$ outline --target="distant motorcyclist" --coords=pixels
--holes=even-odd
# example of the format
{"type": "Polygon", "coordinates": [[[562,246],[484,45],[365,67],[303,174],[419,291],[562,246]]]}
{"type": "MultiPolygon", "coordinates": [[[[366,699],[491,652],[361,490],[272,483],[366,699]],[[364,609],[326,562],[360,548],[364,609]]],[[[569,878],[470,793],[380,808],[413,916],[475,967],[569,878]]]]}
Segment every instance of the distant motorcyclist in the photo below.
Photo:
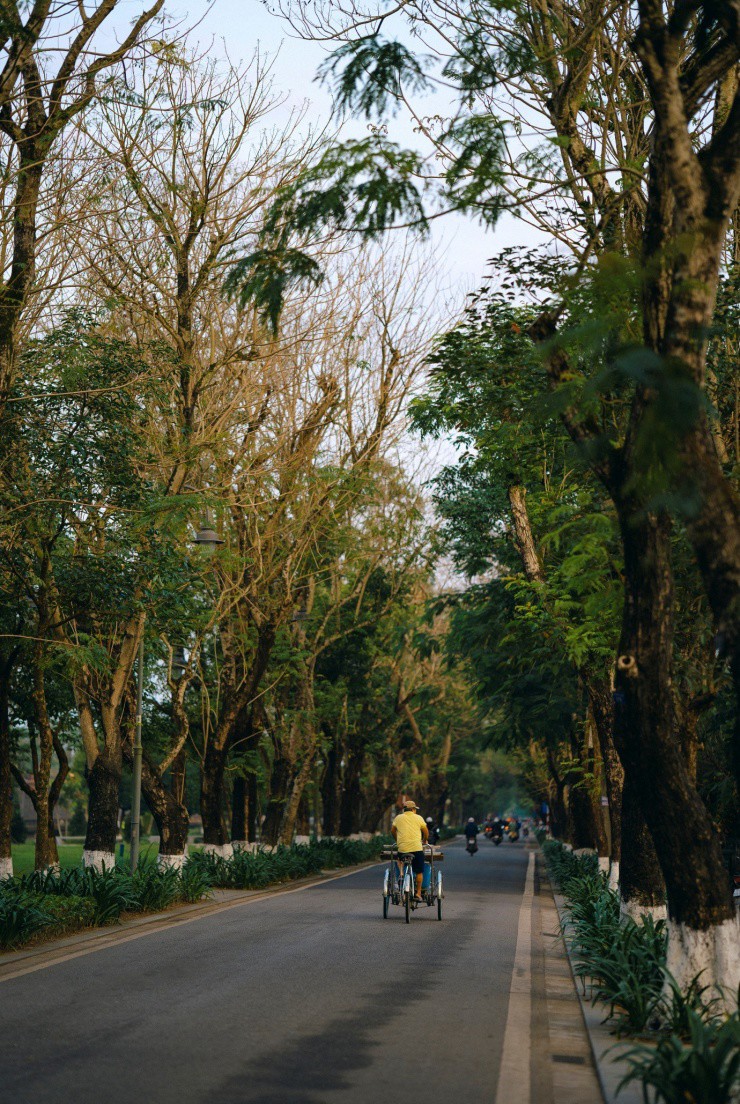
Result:
{"type": "Polygon", "coordinates": [[[436,828],[432,817],[428,815],[425,819],[429,834],[428,841],[431,845],[435,845],[438,841],[439,837],[439,831],[437,827],[436,828]]]}
{"type": "Polygon", "coordinates": [[[478,826],[474,818],[470,817],[466,823],[464,831],[467,841],[466,848],[471,855],[477,850],[477,842],[478,826]]]}

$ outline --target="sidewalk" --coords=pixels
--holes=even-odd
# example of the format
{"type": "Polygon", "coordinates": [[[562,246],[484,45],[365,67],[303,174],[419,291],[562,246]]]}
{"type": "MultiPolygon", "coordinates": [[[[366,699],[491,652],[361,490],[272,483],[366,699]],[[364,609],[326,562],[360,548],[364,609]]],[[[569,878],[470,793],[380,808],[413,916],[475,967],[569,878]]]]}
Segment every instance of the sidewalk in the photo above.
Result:
{"type": "MultiPolygon", "coordinates": [[[[577,1078],[569,1075],[563,1100],[570,1104],[580,1104],[589,1100],[602,1101],[606,1104],[643,1104],[642,1088],[636,1083],[628,1085],[617,1095],[617,1087],[629,1069],[628,1064],[619,1058],[619,1040],[603,1022],[607,1009],[601,1005],[593,1006],[582,981],[575,976],[567,945],[560,933],[565,916],[565,902],[562,896],[554,891],[549,879],[544,855],[538,848],[537,857],[537,869],[541,879],[540,893],[545,901],[542,926],[543,952],[552,981],[553,990],[573,991],[577,1003],[581,1034],[585,1037],[588,1051],[588,1066],[595,1075],[598,1085],[598,1095],[581,1097],[568,1092],[568,1087],[577,1084],[577,1078]]],[[[575,1031],[572,1005],[568,1006],[571,1030],[575,1031]]]]}
{"type": "Polygon", "coordinates": [[[532,1073],[531,1100],[537,1104],[600,1104],[604,1098],[601,1091],[599,1074],[576,985],[560,930],[560,921],[542,852],[536,848],[535,891],[532,931],[532,1073]]]}

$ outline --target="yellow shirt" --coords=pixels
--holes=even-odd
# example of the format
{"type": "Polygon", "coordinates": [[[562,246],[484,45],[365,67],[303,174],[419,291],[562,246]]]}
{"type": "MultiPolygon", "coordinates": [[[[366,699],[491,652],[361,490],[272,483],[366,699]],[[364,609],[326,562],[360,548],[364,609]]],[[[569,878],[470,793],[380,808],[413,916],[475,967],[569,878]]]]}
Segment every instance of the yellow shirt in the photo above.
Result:
{"type": "Polygon", "coordinates": [[[423,838],[422,829],[426,827],[425,820],[414,811],[405,811],[394,818],[393,825],[397,831],[396,839],[398,850],[402,852],[411,852],[423,850],[423,838]]]}

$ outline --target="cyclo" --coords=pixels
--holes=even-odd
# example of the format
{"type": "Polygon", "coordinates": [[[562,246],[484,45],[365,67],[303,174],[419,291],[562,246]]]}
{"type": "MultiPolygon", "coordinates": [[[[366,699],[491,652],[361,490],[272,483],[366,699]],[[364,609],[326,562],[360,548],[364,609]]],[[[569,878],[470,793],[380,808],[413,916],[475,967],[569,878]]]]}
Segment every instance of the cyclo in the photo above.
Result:
{"type": "MultiPolygon", "coordinates": [[[[406,923],[410,922],[411,912],[423,905],[414,901],[414,876],[411,864],[411,855],[391,848],[381,851],[381,859],[388,859],[388,865],[384,873],[383,890],[383,917],[388,918],[390,904],[403,905],[406,923]]],[[[444,896],[442,872],[434,867],[443,861],[444,855],[440,849],[428,845],[424,847],[425,858],[424,873],[422,884],[422,898],[427,907],[437,906],[437,919],[442,920],[442,901],[444,896]]]]}

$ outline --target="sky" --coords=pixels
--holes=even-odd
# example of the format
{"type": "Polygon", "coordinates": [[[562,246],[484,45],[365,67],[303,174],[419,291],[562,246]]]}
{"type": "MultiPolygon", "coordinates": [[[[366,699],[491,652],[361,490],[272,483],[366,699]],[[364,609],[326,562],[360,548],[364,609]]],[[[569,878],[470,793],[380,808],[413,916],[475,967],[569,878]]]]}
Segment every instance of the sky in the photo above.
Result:
{"type": "MultiPolygon", "coordinates": [[[[326,48],[321,44],[297,39],[286,22],[271,13],[261,0],[168,0],[167,9],[171,16],[182,20],[183,27],[199,24],[192,36],[209,55],[222,56],[227,52],[232,62],[250,59],[258,46],[261,53],[275,57],[273,72],[274,86],[285,98],[281,111],[287,114],[309,101],[308,118],[313,122],[330,122],[331,100],[328,94],[314,79],[317,68],[326,55],[326,48]]],[[[523,226],[510,217],[503,218],[494,232],[487,231],[470,219],[455,215],[436,220],[432,228],[432,241],[445,274],[444,285],[449,288],[450,299],[462,302],[465,294],[479,288],[483,278],[489,270],[488,259],[505,246],[522,243],[523,226]]],[[[414,137],[410,124],[400,117],[389,121],[389,137],[407,145],[413,143],[414,137]]],[[[345,133],[357,138],[364,131],[365,123],[351,122],[344,127],[345,133]]]]}

